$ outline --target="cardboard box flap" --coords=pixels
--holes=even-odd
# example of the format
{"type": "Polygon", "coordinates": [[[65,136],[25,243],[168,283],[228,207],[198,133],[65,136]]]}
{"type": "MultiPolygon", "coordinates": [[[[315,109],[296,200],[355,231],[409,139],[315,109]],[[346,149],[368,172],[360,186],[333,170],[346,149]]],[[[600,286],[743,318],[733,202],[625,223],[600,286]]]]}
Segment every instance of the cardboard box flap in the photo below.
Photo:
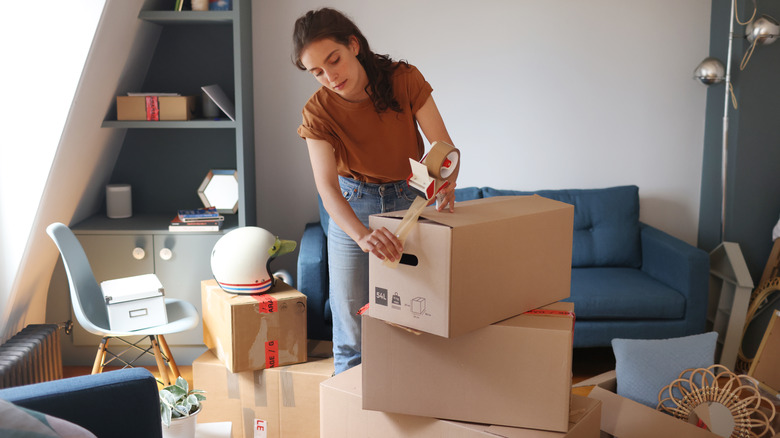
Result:
{"type": "MultiPolygon", "coordinates": [[[[489,222],[511,218],[523,215],[532,214],[568,208],[573,209],[572,205],[542,197],[538,195],[528,196],[500,196],[457,202],[455,215],[447,211],[437,211],[433,206],[427,207],[419,217],[439,224],[451,227],[460,227],[475,224],[489,222]],[[526,198],[525,202],[514,202],[519,198],[526,198]]],[[[377,216],[402,219],[407,210],[384,213],[377,216]]]]}
{"type": "Polygon", "coordinates": [[[164,290],[162,285],[158,278],[155,274],[145,274],[136,276],[104,281],[100,284],[103,295],[108,304],[112,304],[156,297],[164,295],[164,290]]]}
{"type": "Polygon", "coordinates": [[[590,378],[579,382],[573,385],[574,388],[598,385],[605,389],[609,391],[616,392],[616,370],[612,370],[590,378]]]}
{"type": "Polygon", "coordinates": [[[602,401],[602,411],[601,430],[617,437],[624,438],[646,438],[669,437],[702,438],[714,438],[719,436],[713,433],[677,418],[616,394],[616,393],[603,388],[615,386],[617,382],[613,379],[601,383],[590,392],[589,397],[602,401]]]}

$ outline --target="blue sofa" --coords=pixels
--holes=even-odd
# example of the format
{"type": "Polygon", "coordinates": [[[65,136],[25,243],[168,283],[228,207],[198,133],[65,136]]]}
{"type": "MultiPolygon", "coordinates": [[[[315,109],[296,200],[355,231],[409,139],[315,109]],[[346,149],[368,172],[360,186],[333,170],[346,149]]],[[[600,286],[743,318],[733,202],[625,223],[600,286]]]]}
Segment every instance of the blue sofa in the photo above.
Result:
{"type": "MultiPolygon", "coordinates": [[[[707,253],[639,220],[638,186],[622,186],[599,189],[545,190],[530,192],[473,187],[456,189],[456,201],[499,196],[535,194],[574,205],[574,218],[571,291],[570,301],[575,304],[576,321],[573,347],[610,347],[612,338],[661,339],[704,332],[708,300],[709,258],[707,253]]],[[[320,222],[307,224],[301,240],[298,262],[298,289],[307,295],[309,338],[331,340],[331,315],[328,301],[327,236],[327,214],[320,203],[320,222]]]]}
{"type": "Polygon", "coordinates": [[[78,425],[88,430],[98,437],[127,438],[151,438],[162,437],[162,427],[157,383],[152,373],[143,368],[130,368],[98,374],[74,377],[0,390],[0,398],[16,405],[62,419],[78,425]]]}

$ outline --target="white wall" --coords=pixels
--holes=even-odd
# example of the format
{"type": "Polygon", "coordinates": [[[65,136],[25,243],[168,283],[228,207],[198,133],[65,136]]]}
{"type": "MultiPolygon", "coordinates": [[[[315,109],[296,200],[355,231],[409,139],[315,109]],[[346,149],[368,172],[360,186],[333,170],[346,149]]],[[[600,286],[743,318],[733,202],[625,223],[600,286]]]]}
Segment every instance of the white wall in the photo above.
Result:
{"type": "Polygon", "coordinates": [[[20,18],[31,17],[30,4],[26,2],[9,2],[3,5],[3,16],[17,18],[4,20],[0,30],[1,49],[4,66],[0,71],[4,104],[0,106],[0,219],[0,327],[0,336],[8,317],[11,291],[50,168],[105,0],[72,0],[66,1],[45,0],[37,3],[33,20],[20,18]]]}
{"type": "MultiPolygon", "coordinates": [[[[640,187],[641,219],[690,243],[696,243],[704,129],[705,87],[692,79],[693,68],[708,54],[710,0],[629,0],[498,0],[454,2],[450,0],[367,2],[363,0],[333,0],[327,4],[351,15],[368,39],[374,51],[416,64],[434,88],[434,96],[452,137],[464,155],[458,186],[489,186],[511,189],[595,188],[634,183],[640,187]]],[[[291,37],[294,20],[308,10],[324,6],[319,0],[254,1],[254,60],[259,224],[286,238],[299,238],[305,222],[316,220],[315,191],[305,144],[296,134],[302,106],[317,86],[313,78],[291,65],[291,37]]],[[[275,263],[295,265],[292,257],[275,263]]]]}

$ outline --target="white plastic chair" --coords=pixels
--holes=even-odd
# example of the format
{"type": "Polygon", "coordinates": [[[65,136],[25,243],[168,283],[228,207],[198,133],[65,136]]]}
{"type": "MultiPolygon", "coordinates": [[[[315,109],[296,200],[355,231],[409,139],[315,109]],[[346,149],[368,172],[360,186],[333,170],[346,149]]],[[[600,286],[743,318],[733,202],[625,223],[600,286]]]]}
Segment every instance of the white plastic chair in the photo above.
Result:
{"type": "Polygon", "coordinates": [[[110,329],[107,309],[101,289],[95,278],[86,255],[79,241],[69,228],[61,223],[53,223],[47,227],[47,232],[59,249],[69,281],[71,301],[77,321],[87,331],[102,337],[93,366],[92,374],[100,373],[105,365],[114,360],[118,360],[124,363],[126,367],[131,367],[136,360],[146,354],[154,354],[163,385],[169,385],[181,375],[164,337],[167,334],[182,332],[196,327],[200,318],[197,310],[191,303],[178,299],[164,298],[169,323],[163,325],[132,331],[115,331],[110,329]],[[115,354],[107,349],[109,339],[118,339],[131,347],[115,354]],[[128,362],[120,357],[132,348],[142,351],[141,355],[128,362]],[[145,348],[137,345],[148,336],[152,346],[145,348]],[[142,336],[140,340],[133,343],[123,337],[142,336]],[[168,375],[166,363],[173,375],[172,380],[168,375]],[[105,361],[107,353],[113,357],[105,361]]]}

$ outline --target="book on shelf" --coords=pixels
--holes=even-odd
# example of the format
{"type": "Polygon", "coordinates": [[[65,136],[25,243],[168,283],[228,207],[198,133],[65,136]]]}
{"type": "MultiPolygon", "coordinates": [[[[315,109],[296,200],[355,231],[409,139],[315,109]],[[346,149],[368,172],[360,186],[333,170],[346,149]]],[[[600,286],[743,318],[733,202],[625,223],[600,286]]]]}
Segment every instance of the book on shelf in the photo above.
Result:
{"type": "Polygon", "coordinates": [[[191,209],[177,210],[177,217],[184,222],[208,220],[224,220],[224,217],[220,215],[216,208],[217,207],[207,207],[203,208],[191,209]]]}
{"type": "Polygon", "coordinates": [[[178,232],[185,232],[189,231],[193,232],[210,231],[220,231],[224,222],[224,218],[216,220],[183,221],[178,215],[172,219],[169,225],[169,231],[178,232]]]}

